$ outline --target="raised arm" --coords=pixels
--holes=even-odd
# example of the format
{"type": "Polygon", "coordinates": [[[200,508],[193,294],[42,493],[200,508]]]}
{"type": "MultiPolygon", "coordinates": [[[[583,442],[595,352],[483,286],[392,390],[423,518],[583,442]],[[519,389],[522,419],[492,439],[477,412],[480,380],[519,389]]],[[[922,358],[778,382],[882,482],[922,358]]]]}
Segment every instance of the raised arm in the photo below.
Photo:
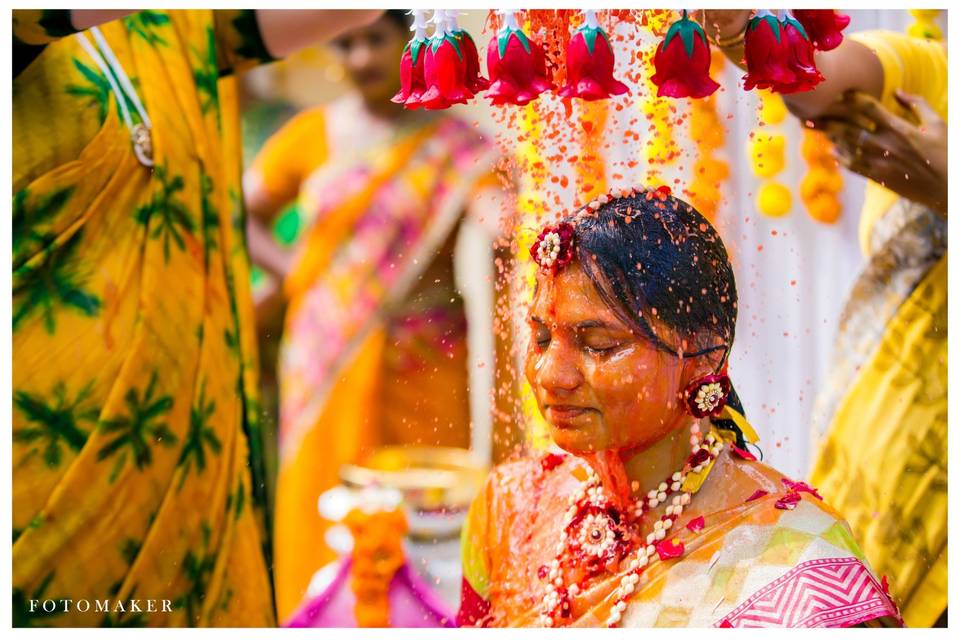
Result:
{"type": "MultiPolygon", "coordinates": [[[[793,114],[804,120],[813,119],[829,115],[832,107],[841,100],[847,91],[860,91],[877,98],[881,97],[884,85],[884,74],[882,65],[876,54],[869,47],[846,37],[837,48],[827,52],[818,51],[815,55],[816,64],[826,79],[812,90],[783,96],[785,104],[793,114]]],[[[728,58],[743,69],[744,55],[743,38],[751,12],[747,10],[708,10],[703,12],[704,28],[728,58]]]]}

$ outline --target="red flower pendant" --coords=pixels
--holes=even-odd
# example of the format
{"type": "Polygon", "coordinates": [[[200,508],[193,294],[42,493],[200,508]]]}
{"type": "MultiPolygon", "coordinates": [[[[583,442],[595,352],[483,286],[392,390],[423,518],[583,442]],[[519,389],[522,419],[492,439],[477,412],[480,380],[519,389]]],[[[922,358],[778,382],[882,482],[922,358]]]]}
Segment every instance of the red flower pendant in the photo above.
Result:
{"type": "Polygon", "coordinates": [[[709,76],[711,59],[708,41],[702,27],[694,21],[689,19],[685,10],[682,17],[671,26],[654,54],[655,73],[651,79],[658,87],[657,95],[678,98],[701,98],[711,95],[721,86],[709,76]]]}
{"type": "Polygon", "coordinates": [[[814,59],[814,47],[801,23],[788,15],[781,23],[781,29],[788,46],[788,65],[795,77],[795,81],[788,86],[775,87],[775,90],[782,94],[809,91],[825,79],[817,68],[814,59]]]}
{"type": "Polygon", "coordinates": [[[433,35],[427,45],[424,62],[424,77],[426,89],[420,99],[420,105],[429,110],[444,109],[454,104],[464,104],[475,95],[466,85],[466,61],[458,39],[450,33],[443,33],[433,35]]]}
{"type": "Polygon", "coordinates": [[[417,109],[420,105],[420,99],[426,88],[424,76],[424,67],[425,47],[427,39],[414,36],[404,49],[400,65],[401,85],[400,89],[392,99],[393,103],[402,104],[409,109],[417,109]]]}
{"type": "Polygon", "coordinates": [[[547,77],[544,56],[541,47],[535,42],[530,40],[522,31],[507,24],[500,29],[496,37],[490,40],[487,50],[487,67],[491,83],[486,95],[490,98],[492,105],[508,104],[525,105],[545,91],[556,89],[547,77]]]}
{"type": "Polygon", "coordinates": [[[566,56],[567,84],[559,90],[559,96],[566,98],[575,97],[590,101],[608,98],[613,95],[620,95],[630,91],[627,86],[613,77],[614,59],[613,51],[607,35],[597,23],[592,11],[588,11],[584,25],[577,29],[567,45],[566,56]]]}
{"type": "Polygon", "coordinates": [[[826,9],[818,10],[814,9],[806,10],[792,9],[793,16],[803,25],[810,40],[817,50],[828,51],[837,47],[843,40],[842,31],[849,25],[850,17],[834,10],[826,9]]]}
{"type": "Polygon", "coordinates": [[[480,75],[480,67],[478,50],[474,41],[468,32],[462,29],[457,28],[452,33],[459,43],[464,57],[465,67],[465,85],[471,92],[475,94],[485,90],[489,87],[490,83],[487,79],[480,75]]]}
{"type": "Polygon", "coordinates": [[[748,73],[743,77],[745,89],[771,89],[777,86],[788,86],[794,82],[795,76],[788,66],[788,57],[787,44],[782,33],[780,22],[773,14],[767,11],[761,11],[749,20],[745,35],[745,59],[748,73]]]}
{"type": "Polygon", "coordinates": [[[748,23],[745,40],[745,56],[748,72],[743,78],[745,88],[749,90],[754,88],[767,89],[783,94],[808,91],[824,80],[815,64],[813,56],[813,46],[800,23],[788,15],[781,21],[768,11],[761,10],[748,23]]]}

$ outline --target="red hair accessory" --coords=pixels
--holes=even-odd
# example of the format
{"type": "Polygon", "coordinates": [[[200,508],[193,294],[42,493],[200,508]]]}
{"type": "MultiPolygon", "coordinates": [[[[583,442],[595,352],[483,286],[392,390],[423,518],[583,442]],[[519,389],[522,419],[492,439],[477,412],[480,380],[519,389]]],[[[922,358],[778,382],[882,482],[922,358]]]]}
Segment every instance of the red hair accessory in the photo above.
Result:
{"type": "Polygon", "coordinates": [[[573,225],[566,222],[562,222],[552,227],[546,227],[539,235],[530,249],[530,255],[539,266],[541,271],[554,275],[574,259],[574,239],[575,231],[573,225]]]}
{"type": "Polygon", "coordinates": [[[694,417],[699,418],[718,416],[726,405],[726,399],[732,387],[731,381],[726,374],[721,373],[706,376],[694,381],[687,387],[685,395],[689,410],[694,417]]]}

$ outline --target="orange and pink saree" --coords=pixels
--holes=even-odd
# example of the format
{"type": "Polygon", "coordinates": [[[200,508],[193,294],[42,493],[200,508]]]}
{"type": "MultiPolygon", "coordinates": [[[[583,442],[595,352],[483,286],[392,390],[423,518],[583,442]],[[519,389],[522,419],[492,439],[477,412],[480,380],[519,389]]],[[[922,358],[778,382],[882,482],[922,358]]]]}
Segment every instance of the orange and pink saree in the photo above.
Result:
{"type": "MultiPolygon", "coordinates": [[[[703,488],[693,499],[694,510],[684,514],[674,531],[685,552],[680,558],[655,561],[645,569],[620,621],[626,627],[835,627],[900,624],[898,610],[886,591],[885,582],[874,575],[844,520],[803,483],[794,483],[766,465],[731,454],[723,451],[703,488]]],[[[556,453],[542,458],[524,459],[497,467],[471,508],[463,534],[464,593],[459,623],[487,626],[536,626],[544,589],[542,568],[552,559],[567,498],[583,480],[585,463],[566,455],[558,465],[556,453]]],[[[595,579],[572,598],[568,626],[604,626],[623,574],[610,572],[595,579]]]]}

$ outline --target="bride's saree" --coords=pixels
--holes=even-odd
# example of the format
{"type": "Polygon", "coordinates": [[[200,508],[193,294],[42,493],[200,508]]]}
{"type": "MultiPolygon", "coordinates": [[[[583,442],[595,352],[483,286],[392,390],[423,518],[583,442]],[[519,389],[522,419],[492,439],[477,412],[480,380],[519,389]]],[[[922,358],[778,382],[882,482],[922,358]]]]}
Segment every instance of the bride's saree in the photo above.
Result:
{"type": "MultiPolygon", "coordinates": [[[[694,495],[693,502],[702,518],[684,515],[673,529],[673,538],[684,547],[681,558],[655,560],[646,568],[622,615],[622,627],[836,627],[878,622],[895,625],[898,614],[880,579],[873,574],[842,518],[802,485],[784,481],[768,466],[722,453],[706,483],[715,483],[714,490],[694,495]]],[[[568,496],[573,493],[583,477],[583,463],[570,456],[556,467],[543,462],[549,458],[526,459],[498,467],[471,508],[462,539],[465,595],[461,623],[479,622],[486,626],[536,626],[544,590],[541,567],[552,561],[568,496]]],[[[614,573],[595,578],[573,599],[571,616],[562,624],[579,627],[603,626],[615,601],[615,593],[624,574],[614,573]]]]}

